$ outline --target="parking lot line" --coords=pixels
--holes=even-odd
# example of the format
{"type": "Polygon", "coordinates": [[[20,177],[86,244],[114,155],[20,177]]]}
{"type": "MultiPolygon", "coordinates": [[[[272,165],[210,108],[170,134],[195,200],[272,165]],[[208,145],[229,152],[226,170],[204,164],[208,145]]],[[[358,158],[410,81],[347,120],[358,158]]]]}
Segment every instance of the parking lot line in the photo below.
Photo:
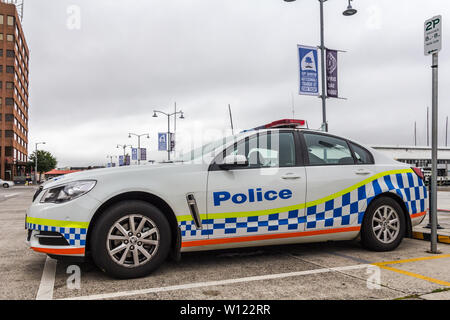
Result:
{"type": "Polygon", "coordinates": [[[383,265],[400,264],[412,262],[427,260],[437,259],[446,258],[450,258],[450,254],[441,254],[443,255],[430,256],[414,258],[401,260],[397,260],[381,262],[373,263],[375,265],[379,266],[383,265]]]}
{"type": "Polygon", "coordinates": [[[428,281],[434,283],[446,286],[450,286],[450,282],[445,281],[425,276],[407,271],[387,266],[388,265],[397,264],[401,264],[413,262],[429,260],[445,258],[450,258],[450,254],[442,254],[444,255],[431,256],[400,260],[388,261],[376,263],[372,264],[383,269],[388,270],[409,276],[428,281]]]}
{"type": "Polygon", "coordinates": [[[450,287],[450,282],[448,282],[433,278],[414,273],[408,271],[402,270],[384,265],[378,265],[378,267],[384,269],[388,270],[402,274],[420,279],[428,281],[434,283],[450,287]]]}
{"type": "Polygon", "coordinates": [[[372,267],[370,264],[360,264],[358,265],[354,265],[341,267],[316,269],[303,271],[284,273],[249,277],[230,279],[214,281],[193,283],[172,286],[151,288],[138,290],[126,291],[94,295],[76,297],[66,298],[60,300],[90,300],[107,299],[138,295],[143,295],[153,293],[181,290],[203,287],[217,286],[256,281],[268,280],[307,275],[330,272],[352,270],[372,267]]]}
{"type": "Polygon", "coordinates": [[[43,272],[40,284],[36,298],[36,300],[53,300],[53,294],[56,270],[57,260],[51,258],[47,256],[45,263],[43,272]]]}

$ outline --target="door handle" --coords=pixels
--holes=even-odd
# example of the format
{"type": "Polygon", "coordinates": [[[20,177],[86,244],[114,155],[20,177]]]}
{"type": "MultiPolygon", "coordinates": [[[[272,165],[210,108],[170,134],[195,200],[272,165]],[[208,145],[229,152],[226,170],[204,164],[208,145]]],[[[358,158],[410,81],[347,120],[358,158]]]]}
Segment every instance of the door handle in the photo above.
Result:
{"type": "Polygon", "coordinates": [[[364,169],[359,169],[355,171],[356,174],[361,175],[366,175],[371,174],[371,171],[364,169]]]}
{"type": "Polygon", "coordinates": [[[300,179],[301,177],[302,176],[293,173],[288,173],[284,175],[280,178],[287,180],[289,180],[300,179]]]}

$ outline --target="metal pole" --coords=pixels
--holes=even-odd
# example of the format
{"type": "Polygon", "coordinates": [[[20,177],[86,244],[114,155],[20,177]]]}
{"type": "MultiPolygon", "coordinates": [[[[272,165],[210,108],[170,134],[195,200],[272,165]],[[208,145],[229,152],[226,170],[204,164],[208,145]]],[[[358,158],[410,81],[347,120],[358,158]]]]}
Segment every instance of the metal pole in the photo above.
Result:
{"type": "Polygon", "coordinates": [[[417,146],[417,139],[416,124],[416,120],[414,123],[414,145],[417,146]]]}
{"type": "Polygon", "coordinates": [[[38,143],[36,143],[35,146],[35,172],[34,176],[35,184],[37,184],[37,161],[38,153],[37,155],[38,151],[37,153],[38,150],[37,149],[38,143]]]}
{"type": "Polygon", "coordinates": [[[141,159],[140,155],[141,151],[140,150],[140,137],[141,137],[139,134],[138,139],[138,156],[137,154],[138,161],[138,165],[140,165],[140,157],[141,159]]]}
{"type": "Polygon", "coordinates": [[[427,122],[426,126],[427,134],[426,132],[427,142],[427,146],[429,146],[429,107],[427,107],[427,122]]]}
{"type": "Polygon", "coordinates": [[[230,104],[228,105],[229,111],[230,121],[231,125],[232,135],[234,135],[234,129],[232,115],[231,108],[230,104]]]}
{"type": "MultiPolygon", "coordinates": [[[[177,113],[177,106],[175,101],[175,105],[174,120],[174,136],[175,138],[176,128],[176,121],[177,115],[176,117],[177,113]]],[[[174,147],[172,151],[175,151],[175,147],[174,147]]]]}
{"type": "Polygon", "coordinates": [[[438,53],[433,53],[432,56],[432,124],[432,163],[431,186],[431,205],[430,209],[431,225],[431,253],[438,253],[437,246],[437,155],[438,133],[438,53]]]}
{"type": "Polygon", "coordinates": [[[323,4],[325,0],[319,0],[320,4],[320,35],[321,47],[320,45],[321,53],[321,71],[322,75],[321,79],[322,85],[322,93],[321,97],[322,101],[322,106],[323,120],[322,127],[325,132],[328,132],[328,125],[326,119],[326,83],[325,79],[326,75],[325,64],[325,56],[324,33],[324,29],[323,8],[323,4]]]}
{"type": "Polygon", "coordinates": [[[447,141],[448,143],[448,115],[446,118],[446,123],[445,138],[445,144],[446,148],[448,146],[447,141]]]}
{"type": "Polygon", "coordinates": [[[167,147],[168,157],[168,161],[170,161],[171,144],[170,129],[170,114],[167,115],[168,119],[168,126],[167,141],[168,139],[167,147]]]}

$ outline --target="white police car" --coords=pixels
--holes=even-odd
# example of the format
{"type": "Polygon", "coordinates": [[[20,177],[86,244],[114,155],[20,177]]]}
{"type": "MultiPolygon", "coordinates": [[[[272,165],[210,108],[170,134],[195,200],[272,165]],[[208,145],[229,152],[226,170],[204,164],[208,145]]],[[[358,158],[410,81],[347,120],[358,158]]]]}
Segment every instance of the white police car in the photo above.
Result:
{"type": "Polygon", "coordinates": [[[395,161],[371,149],[349,140],[326,133],[303,129],[304,120],[281,120],[205,146],[186,155],[178,162],[149,166],[136,166],[96,170],[70,174],[57,181],[46,182],[37,192],[26,218],[29,245],[33,250],[53,256],[90,256],[101,269],[114,277],[127,278],[144,276],[162,264],[169,254],[177,258],[181,252],[237,247],[353,239],[360,237],[362,244],[370,250],[384,251],[396,248],[405,236],[411,235],[411,227],[423,221],[427,206],[427,193],[420,170],[395,161]]]}

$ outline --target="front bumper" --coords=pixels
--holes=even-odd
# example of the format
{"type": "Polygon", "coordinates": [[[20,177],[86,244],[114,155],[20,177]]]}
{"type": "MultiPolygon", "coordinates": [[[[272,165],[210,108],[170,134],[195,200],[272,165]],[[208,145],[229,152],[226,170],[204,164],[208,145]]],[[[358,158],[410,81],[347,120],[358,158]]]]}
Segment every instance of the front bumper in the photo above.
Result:
{"type": "Polygon", "coordinates": [[[52,255],[73,256],[85,256],[85,251],[89,222],[100,202],[88,195],[84,196],[62,204],[39,203],[39,197],[33,202],[32,206],[28,209],[25,221],[25,227],[28,231],[26,243],[35,251],[45,253],[52,255]]]}

